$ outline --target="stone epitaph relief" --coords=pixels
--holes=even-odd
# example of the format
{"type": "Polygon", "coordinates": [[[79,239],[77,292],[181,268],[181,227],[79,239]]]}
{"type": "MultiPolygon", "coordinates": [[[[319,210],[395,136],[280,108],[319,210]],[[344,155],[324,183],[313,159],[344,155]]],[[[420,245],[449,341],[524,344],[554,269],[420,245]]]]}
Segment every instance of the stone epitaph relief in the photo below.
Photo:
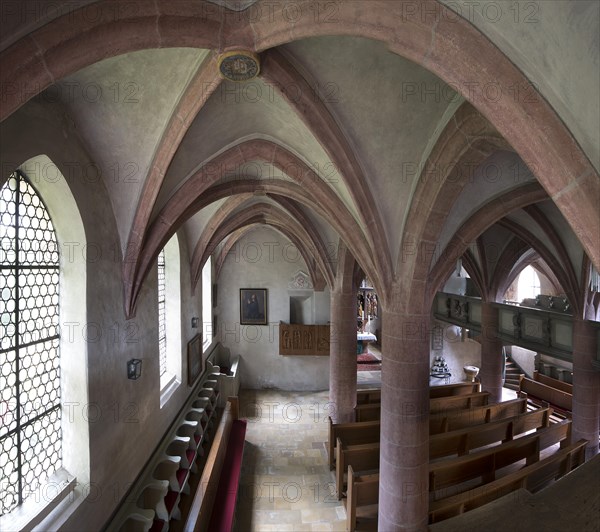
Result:
{"type": "Polygon", "coordinates": [[[297,290],[310,289],[314,288],[312,283],[308,274],[300,270],[294,274],[292,280],[288,284],[288,289],[297,290]]]}

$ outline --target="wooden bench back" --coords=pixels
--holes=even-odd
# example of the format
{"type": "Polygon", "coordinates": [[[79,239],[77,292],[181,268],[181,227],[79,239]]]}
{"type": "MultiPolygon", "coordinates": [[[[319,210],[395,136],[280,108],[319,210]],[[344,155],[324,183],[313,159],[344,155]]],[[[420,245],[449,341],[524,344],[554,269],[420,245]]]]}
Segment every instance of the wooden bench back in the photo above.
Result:
{"type": "Polygon", "coordinates": [[[586,440],[581,440],[576,443],[563,448],[542,460],[532,464],[485,485],[445,498],[431,502],[429,508],[429,519],[430,523],[438,522],[486,504],[506,494],[519,489],[524,488],[532,492],[536,491],[550,480],[560,477],[582,464],[585,460],[585,452],[586,440]]]}
{"type": "Polygon", "coordinates": [[[517,435],[529,431],[549,426],[551,409],[547,408],[533,411],[517,416],[486,423],[449,432],[431,435],[429,441],[429,460],[455,454],[464,455],[474,449],[499,442],[510,441],[517,435]]]}
{"type": "Polygon", "coordinates": [[[571,384],[542,374],[537,371],[534,371],[533,376],[533,380],[541,383],[569,394],[573,394],[573,385],[571,384]]]}
{"type": "Polygon", "coordinates": [[[378,504],[379,488],[379,474],[371,474],[363,475],[355,473],[351,465],[347,470],[348,478],[348,489],[346,505],[347,520],[346,523],[346,530],[352,532],[356,530],[357,512],[357,507],[369,505],[378,504]]]}
{"type": "Polygon", "coordinates": [[[429,490],[434,491],[479,477],[486,483],[494,480],[496,470],[525,458],[527,465],[538,461],[540,451],[560,442],[562,448],[570,443],[571,431],[571,423],[569,419],[559,423],[553,424],[534,433],[503,444],[454,459],[431,463],[429,467],[429,490]]]}
{"type": "Polygon", "coordinates": [[[448,412],[456,410],[467,409],[474,407],[487,405],[489,401],[489,392],[477,392],[469,394],[445,397],[441,397],[430,399],[430,414],[434,414],[442,412],[448,412]]]}
{"type": "Polygon", "coordinates": [[[354,471],[359,472],[375,470],[379,470],[380,456],[380,442],[356,445],[345,445],[339,437],[336,443],[336,461],[335,465],[336,473],[336,491],[338,496],[338,500],[342,500],[342,495],[345,488],[344,476],[348,466],[352,466],[354,471]]]}
{"type": "Polygon", "coordinates": [[[516,399],[510,401],[489,405],[474,407],[468,410],[461,410],[448,413],[444,413],[432,414],[429,419],[430,435],[438,434],[444,432],[456,430],[496,420],[515,416],[525,412],[527,407],[527,401],[524,399],[516,399]]]}
{"type": "Polygon", "coordinates": [[[429,387],[429,395],[430,399],[435,398],[469,394],[476,393],[481,391],[481,384],[469,382],[467,383],[457,383],[429,387]]]}
{"type": "Polygon", "coordinates": [[[381,403],[374,403],[372,404],[363,404],[355,406],[355,422],[379,421],[381,414],[381,403]]]}
{"type": "Polygon", "coordinates": [[[357,390],[357,404],[364,404],[381,403],[381,389],[371,388],[369,389],[361,389],[357,390]]]}
{"type": "Polygon", "coordinates": [[[235,417],[234,412],[238,411],[237,402],[227,402],[216,432],[205,465],[184,526],[185,532],[198,532],[208,530],[211,515],[225,458],[229,438],[235,417]]]}
{"type": "Polygon", "coordinates": [[[355,422],[348,423],[334,424],[329,416],[328,454],[330,470],[334,468],[335,458],[335,444],[338,437],[348,445],[368,443],[379,442],[380,438],[380,420],[357,423],[355,422]]]}
{"type": "MultiPolygon", "coordinates": [[[[484,406],[488,404],[490,392],[476,392],[467,394],[432,398],[430,401],[430,414],[450,413],[458,410],[467,409],[478,406],[484,406]]],[[[379,420],[381,415],[381,406],[378,402],[373,404],[360,404],[355,407],[355,421],[360,422],[379,420]]]]}
{"type": "Polygon", "coordinates": [[[526,377],[522,377],[520,383],[520,391],[525,393],[533,398],[548,402],[552,406],[571,412],[572,410],[572,394],[551,387],[545,384],[530,379],[526,377]]]}

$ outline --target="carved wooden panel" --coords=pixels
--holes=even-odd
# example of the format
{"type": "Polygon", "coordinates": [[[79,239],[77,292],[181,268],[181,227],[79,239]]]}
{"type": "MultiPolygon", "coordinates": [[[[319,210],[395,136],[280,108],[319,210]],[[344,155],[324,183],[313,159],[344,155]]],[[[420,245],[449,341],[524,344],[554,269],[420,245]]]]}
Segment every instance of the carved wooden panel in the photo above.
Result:
{"type": "Polygon", "coordinates": [[[297,355],[320,356],[328,356],[330,343],[330,325],[311,325],[287,324],[281,322],[279,333],[279,351],[280,355],[297,355]]]}

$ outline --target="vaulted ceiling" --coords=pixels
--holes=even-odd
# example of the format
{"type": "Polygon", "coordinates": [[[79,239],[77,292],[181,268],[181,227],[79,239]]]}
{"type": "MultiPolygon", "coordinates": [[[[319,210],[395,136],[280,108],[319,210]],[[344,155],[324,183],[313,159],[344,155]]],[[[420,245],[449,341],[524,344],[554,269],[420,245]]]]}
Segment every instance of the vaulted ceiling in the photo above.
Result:
{"type": "MultiPolygon", "coordinates": [[[[341,23],[312,33],[309,25],[296,36],[281,38],[258,23],[226,22],[228,13],[263,3],[213,0],[202,24],[220,26],[220,47],[203,47],[212,37],[195,37],[183,26],[178,40],[168,21],[193,17],[201,2],[133,4],[130,30],[139,41],[106,45],[104,52],[76,47],[88,37],[74,33],[44,48],[65,21],[60,9],[43,11],[3,30],[3,55],[9,62],[9,74],[21,74],[14,62],[33,41],[52,81],[42,83],[32,100],[4,104],[4,135],[22,113],[58,113],[68,119],[106,187],[123,252],[133,248],[136,260],[124,265],[125,305],[132,312],[137,293],[159,250],[176,230],[187,239],[194,282],[198,280],[203,262],[212,253],[216,257],[257,224],[269,224],[286,236],[302,251],[316,286],[335,283],[335,269],[329,259],[340,238],[377,286],[384,287],[401,274],[407,255],[427,255],[421,266],[433,279],[429,290],[436,291],[447,276],[453,260],[469,250],[473,266],[477,266],[486,297],[497,297],[490,279],[502,262],[503,252],[515,238],[526,244],[507,267],[503,280],[526,250],[535,249],[571,297],[581,300],[588,254],[598,263],[593,234],[580,229],[583,224],[600,225],[584,204],[580,221],[559,198],[557,180],[534,162],[558,157],[560,149],[568,150],[583,173],[579,176],[582,190],[598,195],[597,171],[577,145],[513,144],[521,139],[508,122],[515,110],[491,105],[442,80],[452,78],[456,65],[443,65],[433,48],[418,62],[418,45],[377,37],[389,22],[380,18],[381,28],[355,29],[341,23]],[[248,27],[253,29],[262,72],[257,78],[240,84],[221,79],[216,62],[226,42],[247,44],[248,27]],[[156,16],[158,40],[134,26],[156,16]],[[68,65],[52,66],[53,49],[68,65]],[[83,57],[84,51],[97,55],[92,59],[83,57]]],[[[392,4],[384,2],[350,2],[339,9],[338,17],[370,17],[368,5],[381,16],[392,4]]],[[[70,13],[80,6],[107,8],[107,2],[69,1],[70,13]]],[[[111,21],[90,22],[90,35],[95,31],[112,31],[111,21]]],[[[454,37],[437,38],[449,44],[454,37]]]]}

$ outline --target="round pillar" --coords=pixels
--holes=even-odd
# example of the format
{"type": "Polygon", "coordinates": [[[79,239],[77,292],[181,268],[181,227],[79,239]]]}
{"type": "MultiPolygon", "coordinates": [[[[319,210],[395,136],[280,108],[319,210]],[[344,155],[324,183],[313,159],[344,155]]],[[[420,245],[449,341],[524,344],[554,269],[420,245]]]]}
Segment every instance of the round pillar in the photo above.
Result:
{"type": "Polygon", "coordinates": [[[498,308],[489,303],[482,303],[482,324],[481,347],[481,368],[479,374],[482,390],[490,392],[490,402],[500,402],[502,399],[502,379],[503,357],[502,342],[498,337],[498,327],[499,313],[498,308]]]}
{"type": "Polygon", "coordinates": [[[331,410],[332,420],[336,423],[350,422],[354,420],[354,407],[356,406],[357,376],[356,354],[357,348],[356,321],[356,296],[352,290],[337,289],[331,292],[330,339],[330,401],[334,406],[331,410]]]}
{"type": "Polygon", "coordinates": [[[589,442],[586,448],[586,460],[599,453],[598,437],[600,426],[600,373],[592,365],[592,361],[596,359],[598,346],[598,332],[589,322],[582,320],[573,320],[573,442],[583,438],[589,442]]]}
{"type": "Polygon", "coordinates": [[[395,312],[384,308],[382,324],[383,340],[381,429],[379,507],[378,528],[387,532],[426,530],[428,521],[429,415],[429,315],[412,315],[399,311],[395,312]]]}

